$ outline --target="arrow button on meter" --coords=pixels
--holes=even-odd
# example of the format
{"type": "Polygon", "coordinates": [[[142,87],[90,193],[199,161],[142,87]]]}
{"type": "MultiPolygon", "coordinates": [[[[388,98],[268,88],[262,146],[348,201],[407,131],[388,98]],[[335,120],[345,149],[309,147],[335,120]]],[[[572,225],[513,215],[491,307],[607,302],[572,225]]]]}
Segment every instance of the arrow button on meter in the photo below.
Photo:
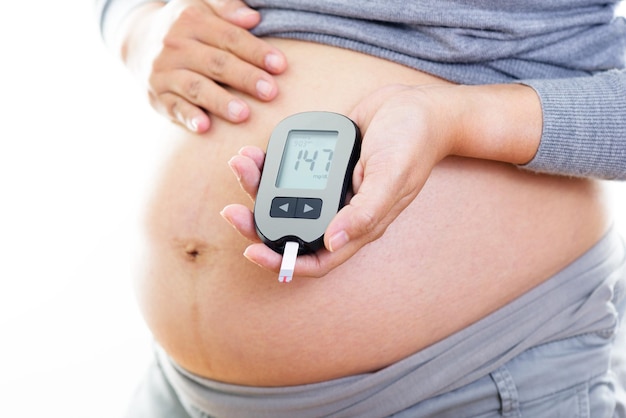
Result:
{"type": "Polygon", "coordinates": [[[322,204],[322,200],[317,198],[298,198],[295,213],[295,218],[317,219],[321,216],[322,204]]]}
{"type": "Polygon", "coordinates": [[[272,203],[270,209],[270,217],[291,218],[295,217],[296,210],[297,204],[297,198],[289,197],[277,197],[272,200],[272,203]]]}

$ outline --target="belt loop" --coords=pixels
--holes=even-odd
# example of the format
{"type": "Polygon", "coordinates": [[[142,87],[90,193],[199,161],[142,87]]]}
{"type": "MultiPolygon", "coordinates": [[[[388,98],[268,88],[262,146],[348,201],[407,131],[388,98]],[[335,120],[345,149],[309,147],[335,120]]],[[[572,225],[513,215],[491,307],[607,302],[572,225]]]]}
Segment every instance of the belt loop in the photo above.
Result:
{"type": "Polygon", "coordinates": [[[521,418],[521,414],[519,406],[519,398],[516,386],[512,376],[508,369],[503,365],[491,373],[490,375],[494,382],[498,391],[501,403],[501,413],[503,418],[521,418]]]}

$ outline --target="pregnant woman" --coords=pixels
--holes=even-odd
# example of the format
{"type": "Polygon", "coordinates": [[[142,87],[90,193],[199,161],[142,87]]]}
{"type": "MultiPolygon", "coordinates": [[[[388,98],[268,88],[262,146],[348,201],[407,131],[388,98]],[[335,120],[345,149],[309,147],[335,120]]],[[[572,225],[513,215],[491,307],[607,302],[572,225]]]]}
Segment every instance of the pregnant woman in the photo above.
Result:
{"type": "Polygon", "coordinates": [[[129,409],[129,417],[383,417],[392,415],[412,417],[625,417],[621,363],[616,358],[626,276],[624,245],[612,225],[601,179],[626,179],[626,75],[623,71],[626,28],[612,1],[387,1],[273,0],[229,1],[175,0],[169,1],[98,1],[104,38],[145,86],[154,108],[174,121],[168,132],[176,144],[156,182],[146,217],[148,262],[136,285],[140,309],[155,339],[156,362],[129,409]],[[251,210],[270,133],[279,121],[296,112],[317,110],[336,112],[351,117],[363,132],[362,152],[353,177],[354,196],[326,229],[324,250],[298,258],[292,283],[278,283],[281,256],[260,243],[253,229],[251,210]]]}

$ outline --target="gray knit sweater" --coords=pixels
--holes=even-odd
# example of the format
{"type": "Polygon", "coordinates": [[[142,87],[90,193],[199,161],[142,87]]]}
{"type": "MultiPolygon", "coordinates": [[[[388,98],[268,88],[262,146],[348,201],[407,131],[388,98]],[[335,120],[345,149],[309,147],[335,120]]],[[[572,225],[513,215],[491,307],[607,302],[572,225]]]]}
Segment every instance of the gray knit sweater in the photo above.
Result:
{"type": "MultiPolygon", "coordinates": [[[[617,179],[626,179],[626,52],[626,23],[615,15],[616,0],[365,0],[358,2],[343,0],[247,0],[248,4],[262,13],[262,22],[253,31],[256,35],[301,39],[352,49],[400,63],[458,83],[477,84],[516,82],[528,85],[536,90],[542,101],[544,124],[540,147],[534,159],[524,167],[531,170],[565,175],[617,179]]],[[[132,8],[151,0],[95,0],[105,40],[132,8]]]]}

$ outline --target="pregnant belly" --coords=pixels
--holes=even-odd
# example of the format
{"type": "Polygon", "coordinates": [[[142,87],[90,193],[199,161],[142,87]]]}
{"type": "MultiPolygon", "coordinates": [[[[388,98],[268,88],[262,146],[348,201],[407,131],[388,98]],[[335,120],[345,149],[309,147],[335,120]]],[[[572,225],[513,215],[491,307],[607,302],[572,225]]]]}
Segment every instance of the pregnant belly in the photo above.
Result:
{"type": "Polygon", "coordinates": [[[264,386],[301,384],[375,370],[401,359],[469,325],[542,282],[584,252],[605,232],[608,223],[599,186],[593,182],[531,174],[505,164],[451,157],[439,164],[418,197],[376,243],[368,245],[343,265],[320,279],[297,278],[288,285],[278,283],[276,273],[265,271],[247,261],[242,254],[247,244],[218,214],[226,204],[238,202],[251,205],[226,164],[242,145],[264,146],[274,125],[289,114],[309,110],[326,110],[347,114],[359,99],[380,86],[393,83],[416,84],[443,83],[437,78],[368,56],[314,44],[274,40],[289,58],[289,72],[279,77],[280,97],[268,105],[252,101],[252,118],[239,126],[216,121],[209,134],[197,137],[171,125],[165,132],[177,144],[157,181],[146,216],[147,264],[137,279],[137,292],[141,311],[155,338],[175,361],[193,373],[225,382],[264,386]]]}

